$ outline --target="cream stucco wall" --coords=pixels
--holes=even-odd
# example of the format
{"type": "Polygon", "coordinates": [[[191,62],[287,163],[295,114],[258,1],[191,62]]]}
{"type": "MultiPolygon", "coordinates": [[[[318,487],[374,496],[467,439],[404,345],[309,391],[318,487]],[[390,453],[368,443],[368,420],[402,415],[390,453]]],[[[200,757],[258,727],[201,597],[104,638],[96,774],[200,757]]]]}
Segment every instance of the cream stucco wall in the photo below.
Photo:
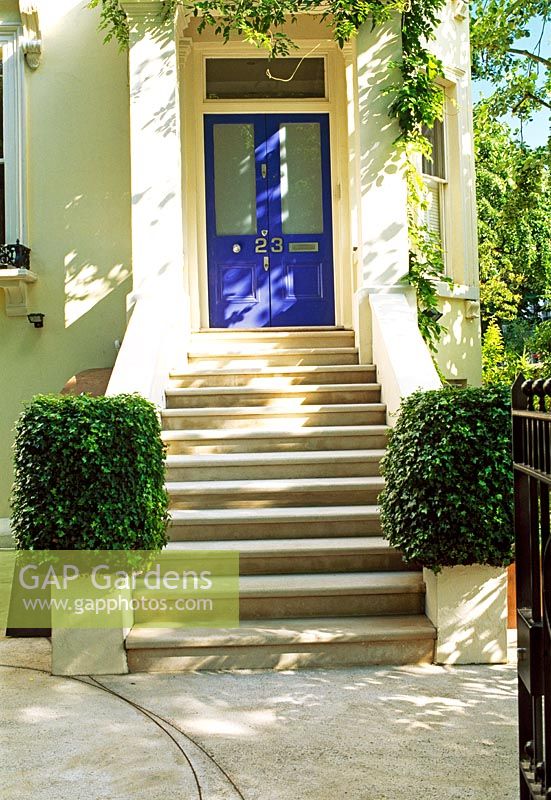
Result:
{"type": "Polygon", "coordinates": [[[446,379],[466,381],[470,385],[479,385],[481,381],[481,337],[479,311],[476,306],[479,296],[479,274],[478,269],[473,132],[468,9],[462,3],[450,0],[444,9],[435,40],[431,46],[436,55],[442,60],[446,77],[443,86],[446,95],[445,124],[447,133],[448,167],[448,180],[444,208],[444,231],[447,274],[453,279],[455,286],[453,290],[443,287],[440,299],[440,308],[443,313],[442,322],[447,331],[442,339],[436,361],[446,379]]]}
{"type": "MultiPolygon", "coordinates": [[[[361,29],[354,45],[355,59],[347,68],[349,137],[351,158],[351,209],[356,218],[352,224],[352,235],[359,241],[356,256],[357,281],[355,326],[361,359],[371,361],[371,314],[366,298],[378,290],[394,286],[407,276],[409,251],[406,214],[406,189],[402,164],[396,156],[397,122],[388,117],[389,96],[381,90],[400,79],[391,65],[399,60],[401,48],[399,18],[373,31],[368,24],[361,29]]],[[[455,281],[452,291],[443,283],[439,289],[442,323],[447,330],[441,341],[436,361],[443,377],[478,385],[481,380],[480,323],[476,306],[478,298],[478,272],[469,34],[469,17],[461,14],[461,4],[451,0],[443,10],[442,21],[430,46],[443,63],[445,76],[442,85],[445,96],[445,123],[448,184],[443,191],[443,241],[447,275],[455,281]]]]}
{"type": "Polygon", "coordinates": [[[408,242],[406,204],[406,187],[403,156],[398,153],[396,143],[400,130],[396,119],[389,116],[388,107],[391,101],[390,89],[401,77],[395,65],[401,57],[400,18],[397,14],[388,22],[373,29],[369,23],[362,25],[355,43],[357,84],[356,97],[351,96],[358,109],[357,123],[358,130],[354,145],[354,156],[358,163],[357,201],[350,204],[358,209],[358,227],[361,233],[357,253],[358,273],[357,288],[371,286],[386,286],[395,284],[408,273],[408,242]]]}
{"type": "MultiPolygon", "coordinates": [[[[128,57],[112,43],[106,47],[97,29],[98,13],[87,9],[87,0],[37,0],[44,43],[43,61],[35,73],[25,67],[27,166],[26,170],[28,242],[32,248],[32,265],[40,280],[29,292],[31,310],[46,313],[45,328],[37,331],[23,318],[7,318],[0,290],[0,517],[9,515],[12,429],[22,404],[38,392],[58,391],[72,374],[86,368],[112,366],[116,355],[114,340],[123,338],[126,324],[126,296],[131,290],[131,244],[130,149],[128,57]]],[[[389,99],[380,90],[397,76],[391,65],[400,52],[400,33],[397,19],[375,32],[367,25],[343,55],[328,50],[332,91],[331,103],[334,191],[335,223],[341,236],[336,277],[341,299],[340,321],[350,325],[353,287],[360,292],[373,284],[393,285],[407,270],[407,234],[405,224],[405,191],[399,163],[394,156],[397,127],[385,112],[389,99]]],[[[455,296],[441,297],[448,331],[437,360],[446,377],[480,382],[480,335],[478,318],[467,319],[467,303],[476,298],[477,271],[468,36],[468,21],[454,19],[455,2],[450,2],[434,46],[446,66],[446,87],[453,112],[449,127],[450,165],[449,217],[454,227],[447,232],[448,268],[456,283],[467,288],[455,296]]],[[[196,159],[198,150],[186,117],[183,141],[185,218],[192,219],[199,180],[185,151],[196,159]]],[[[180,73],[182,91],[187,109],[193,87],[200,93],[199,56],[181,54],[180,73]]],[[[200,309],[198,246],[192,246],[189,227],[185,244],[192,308],[200,309]]],[[[308,52],[308,42],[325,33],[317,21],[304,16],[293,30],[308,52]]],[[[0,22],[18,21],[18,0],[0,0],[0,22]]],[[[194,26],[182,33],[194,49],[201,40],[206,48],[213,36],[197,37],[194,26]]],[[[196,99],[196,113],[204,110],[196,99]]],[[[134,208],[141,200],[136,193],[134,208]]]]}
{"type": "MultiPolygon", "coordinates": [[[[480,328],[479,305],[477,301],[459,297],[448,296],[439,298],[443,315],[441,322],[447,330],[443,337],[436,360],[444,377],[450,380],[464,382],[468,385],[479,386],[482,380],[481,345],[481,333],[480,328]]],[[[470,293],[475,296],[474,292],[470,293]]]]}
{"type": "MultiPolygon", "coordinates": [[[[37,392],[58,392],[71,375],[86,368],[112,366],[116,355],[114,340],[123,338],[126,319],[126,295],[129,290],[130,250],[130,203],[127,57],[113,45],[105,46],[97,30],[97,14],[87,9],[86,0],[39,0],[39,9],[44,45],[43,61],[35,73],[25,67],[27,157],[26,161],[28,241],[32,249],[32,267],[40,280],[29,290],[29,310],[46,313],[45,328],[36,331],[24,317],[6,317],[2,290],[0,295],[0,517],[9,516],[8,499],[12,482],[11,451],[14,424],[23,404],[37,392]]],[[[0,0],[0,20],[13,20],[18,4],[0,0]]]]}

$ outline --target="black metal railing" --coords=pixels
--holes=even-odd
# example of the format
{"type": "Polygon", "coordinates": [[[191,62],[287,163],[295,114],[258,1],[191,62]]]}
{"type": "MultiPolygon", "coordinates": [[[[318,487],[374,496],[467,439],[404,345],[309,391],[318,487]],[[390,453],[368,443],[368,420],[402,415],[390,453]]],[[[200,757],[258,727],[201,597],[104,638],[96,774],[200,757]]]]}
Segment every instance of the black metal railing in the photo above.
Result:
{"type": "Polygon", "coordinates": [[[31,249],[23,245],[17,239],[15,244],[6,244],[0,245],[0,269],[7,269],[11,268],[22,269],[30,269],[30,257],[31,249]]]}
{"type": "Polygon", "coordinates": [[[521,800],[551,800],[551,549],[550,526],[551,446],[551,380],[525,380],[521,374],[514,383],[512,395],[513,451],[514,469],[518,654],[518,683],[520,794],[521,800]]]}

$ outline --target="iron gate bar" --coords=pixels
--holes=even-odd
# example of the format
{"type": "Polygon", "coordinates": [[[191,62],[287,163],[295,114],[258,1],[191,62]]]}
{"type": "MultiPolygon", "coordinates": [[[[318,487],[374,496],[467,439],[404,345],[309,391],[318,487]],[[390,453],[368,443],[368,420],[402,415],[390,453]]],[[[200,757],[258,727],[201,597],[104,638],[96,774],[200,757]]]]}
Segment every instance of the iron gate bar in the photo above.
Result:
{"type": "Polygon", "coordinates": [[[551,476],[542,472],[520,464],[515,465],[517,470],[537,480],[546,485],[551,485],[551,476]]]}
{"type": "Polygon", "coordinates": [[[545,412],[534,411],[528,410],[519,410],[515,410],[514,417],[523,417],[527,419],[536,420],[541,420],[549,422],[549,413],[545,412]]]}
{"type": "Polygon", "coordinates": [[[551,380],[525,380],[521,374],[513,384],[512,403],[517,600],[520,800],[551,800],[551,553],[549,488],[551,484],[551,414],[546,409],[546,398],[551,396],[551,380]]]}

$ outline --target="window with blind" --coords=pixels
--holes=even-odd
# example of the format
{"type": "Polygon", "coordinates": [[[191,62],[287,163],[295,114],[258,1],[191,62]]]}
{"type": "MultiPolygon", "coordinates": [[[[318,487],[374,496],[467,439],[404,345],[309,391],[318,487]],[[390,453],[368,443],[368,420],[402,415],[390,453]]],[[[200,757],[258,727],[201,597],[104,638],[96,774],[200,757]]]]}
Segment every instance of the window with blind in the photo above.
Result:
{"type": "Polygon", "coordinates": [[[424,221],[430,233],[444,245],[444,225],[445,193],[447,181],[445,134],[445,127],[443,122],[437,120],[432,128],[424,128],[423,132],[432,145],[432,158],[422,157],[422,169],[423,177],[428,196],[428,207],[425,213],[424,221]]]}
{"type": "Polygon", "coordinates": [[[4,141],[4,74],[2,52],[0,48],[0,243],[6,243],[5,207],[5,164],[4,141]]]}
{"type": "Polygon", "coordinates": [[[0,25],[0,244],[13,243],[19,238],[21,242],[26,243],[24,160],[24,106],[23,101],[24,61],[20,46],[20,38],[19,29],[9,25],[0,25]]]}

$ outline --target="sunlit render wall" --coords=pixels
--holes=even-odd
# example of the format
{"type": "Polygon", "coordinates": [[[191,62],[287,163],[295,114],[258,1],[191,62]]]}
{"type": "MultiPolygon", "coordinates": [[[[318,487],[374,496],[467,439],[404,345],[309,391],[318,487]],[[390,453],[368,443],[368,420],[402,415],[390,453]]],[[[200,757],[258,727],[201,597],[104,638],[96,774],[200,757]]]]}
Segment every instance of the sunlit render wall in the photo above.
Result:
{"type": "MultiPolygon", "coordinates": [[[[87,9],[87,0],[37,0],[44,43],[43,61],[35,73],[25,67],[27,153],[26,158],[28,243],[32,249],[32,268],[40,279],[29,291],[30,310],[46,314],[44,329],[37,330],[23,317],[6,317],[2,291],[0,300],[0,518],[9,516],[8,500],[12,482],[11,453],[14,423],[24,402],[37,393],[59,391],[70,376],[87,368],[112,366],[116,355],[114,341],[123,337],[126,320],[126,296],[130,287],[130,187],[127,58],[114,44],[105,46],[97,29],[98,15],[87,9]]],[[[17,3],[0,0],[0,21],[18,20],[17,3]]]]}

